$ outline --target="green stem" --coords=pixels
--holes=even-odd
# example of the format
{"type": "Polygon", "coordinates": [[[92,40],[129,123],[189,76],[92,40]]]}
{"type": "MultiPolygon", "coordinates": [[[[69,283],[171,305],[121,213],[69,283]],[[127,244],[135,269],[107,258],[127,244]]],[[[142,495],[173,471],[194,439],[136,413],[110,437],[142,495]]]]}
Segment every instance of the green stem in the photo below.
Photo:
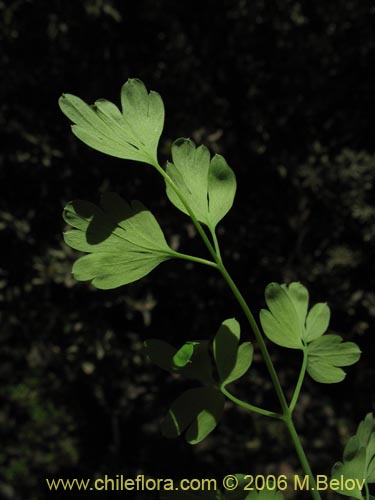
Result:
{"type": "Polygon", "coordinates": [[[308,348],[304,347],[303,352],[303,360],[300,372],[298,379],[292,398],[291,402],[289,406],[290,413],[293,413],[295,407],[298,400],[306,372],[308,356],[307,353],[307,349],[308,348]]]}
{"type": "Polygon", "coordinates": [[[183,254],[179,252],[171,252],[171,255],[175,258],[177,258],[197,263],[209,266],[215,268],[217,268],[217,264],[214,262],[201,258],[186,254],[183,254]]]}
{"type": "Polygon", "coordinates": [[[244,298],[229,274],[223,264],[218,264],[218,268],[229,287],[237,300],[243,311],[252,329],[257,341],[268,370],[280,403],[284,415],[289,411],[287,402],[278,377],[266,345],[255,319],[244,298]]]}
{"type": "Polygon", "coordinates": [[[153,163],[153,165],[160,174],[165,180],[168,185],[173,189],[180,199],[193,222],[197,230],[204,242],[208,250],[216,263],[220,262],[220,261],[215,251],[215,249],[208,238],[206,233],[201,224],[196,217],[194,213],[187,202],[185,198],[177,186],[174,182],[170,177],[158,163],[153,163]]]}
{"type": "Polygon", "coordinates": [[[222,387],[221,388],[221,392],[229,399],[236,404],[250,411],[269,417],[283,420],[283,415],[273,412],[267,410],[256,406],[245,402],[239,399],[230,393],[226,388],[222,387]]]}
{"type": "Polygon", "coordinates": [[[289,413],[284,416],[284,421],[287,427],[295,448],[298,457],[303,470],[305,474],[309,477],[309,481],[310,491],[312,496],[314,500],[321,500],[319,492],[316,488],[316,482],[305,453],[301,442],[297,432],[294,425],[291,414],[289,413]]]}
{"type": "Polygon", "coordinates": [[[210,228],[210,231],[213,239],[216,255],[217,255],[220,262],[222,265],[222,261],[220,249],[217,237],[215,230],[210,228]]]}
{"type": "Polygon", "coordinates": [[[173,189],[180,199],[208,249],[224,279],[239,303],[252,329],[258,343],[277,395],[282,409],[282,417],[288,429],[302,467],[306,475],[308,475],[313,489],[311,493],[314,500],[320,500],[320,496],[318,491],[316,491],[315,480],[305,454],[300,440],[295,428],[289,408],[277,374],[270,356],[267,347],[253,315],[244,298],[224,266],[219,255],[216,251],[219,247],[216,236],[212,233],[215,249],[208,238],[206,233],[181,192],[174,182],[158,163],[153,163],[154,167],[162,176],[168,185],[173,189]]]}
{"type": "Polygon", "coordinates": [[[365,482],[365,488],[366,500],[370,500],[370,494],[369,487],[367,482],[365,482]]]}

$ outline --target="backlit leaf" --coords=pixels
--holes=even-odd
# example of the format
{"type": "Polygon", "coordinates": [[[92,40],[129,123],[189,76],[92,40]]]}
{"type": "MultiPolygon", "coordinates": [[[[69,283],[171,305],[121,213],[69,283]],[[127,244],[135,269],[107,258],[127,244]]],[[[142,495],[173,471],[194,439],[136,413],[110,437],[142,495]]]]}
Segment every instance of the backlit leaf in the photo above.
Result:
{"type": "MultiPolygon", "coordinates": [[[[172,179],[182,193],[186,201],[193,210],[199,221],[214,229],[217,224],[226,214],[232,206],[236,190],[236,181],[235,174],[221,155],[215,155],[211,160],[209,150],[203,145],[198,147],[189,139],[179,139],[172,145],[172,163],[167,164],[166,172],[172,179]]],[[[171,187],[167,184],[166,188],[168,197],[173,204],[184,213],[188,213],[184,205],[171,187]]]]}
{"type": "Polygon", "coordinates": [[[323,335],[326,331],[328,327],[330,319],[330,310],[327,304],[323,303],[318,303],[312,307],[307,317],[306,322],[306,341],[309,342],[323,335]]]}
{"type": "Polygon", "coordinates": [[[300,316],[301,308],[298,312],[287,290],[282,286],[276,283],[271,283],[266,287],[265,294],[266,302],[269,310],[262,309],[260,313],[260,320],[264,331],[268,338],[275,343],[281,346],[297,349],[303,348],[302,337],[303,339],[303,330],[301,324],[300,316]]]}
{"type": "Polygon", "coordinates": [[[345,371],[340,367],[349,366],[357,362],[360,357],[361,352],[358,346],[352,342],[343,342],[343,339],[337,335],[328,334],[314,340],[308,345],[307,349],[308,353],[307,370],[309,374],[315,381],[323,383],[334,383],[342,381],[345,377],[345,371]]]}
{"type": "Polygon", "coordinates": [[[159,94],[152,91],[148,93],[143,83],[137,79],[129,79],[122,87],[121,96],[122,112],[112,103],[104,99],[99,99],[91,106],[85,103],[82,99],[70,94],[63,94],[59,101],[60,109],[74,124],[72,128],[73,133],[87,145],[103,153],[120,158],[134,160],[154,164],[157,160],[157,148],[164,122],[164,108],[162,100],[159,94]]]}
{"type": "Polygon", "coordinates": [[[73,266],[73,275],[79,281],[91,281],[94,286],[101,289],[111,289],[138,280],[150,272],[162,262],[171,258],[176,254],[171,250],[166,242],[161,229],[153,215],[139,202],[133,201],[130,205],[114,193],[108,193],[103,196],[100,208],[86,201],[75,201],[68,204],[64,211],[64,220],[75,229],[64,234],[65,242],[74,249],[90,254],[78,259],[73,266]]]}

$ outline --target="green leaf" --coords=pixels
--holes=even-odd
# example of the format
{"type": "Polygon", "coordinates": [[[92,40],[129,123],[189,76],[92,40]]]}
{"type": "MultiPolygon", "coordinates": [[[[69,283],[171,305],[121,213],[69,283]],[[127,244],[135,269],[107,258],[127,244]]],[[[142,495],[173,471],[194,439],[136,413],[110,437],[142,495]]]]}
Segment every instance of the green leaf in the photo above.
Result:
{"type": "Polygon", "coordinates": [[[212,432],[217,425],[223,412],[225,399],[223,395],[216,389],[212,387],[201,387],[188,390],[179,397],[172,405],[167,415],[162,424],[162,432],[165,437],[172,438],[179,436],[186,431],[185,436],[186,440],[191,444],[196,444],[203,440],[208,434],[212,432]]]}
{"type": "Polygon", "coordinates": [[[282,287],[287,293],[293,304],[297,314],[302,331],[304,330],[309,300],[309,295],[308,291],[305,286],[298,282],[292,282],[289,286],[285,285],[281,285],[282,287]]]}
{"type": "Polygon", "coordinates": [[[344,450],[343,462],[339,462],[335,464],[332,470],[332,478],[335,479],[345,478],[344,484],[349,479],[354,481],[355,488],[339,490],[339,493],[362,500],[363,496],[362,493],[364,482],[371,483],[375,482],[374,472],[375,450],[375,420],[372,413],[369,413],[359,425],[356,433],[348,442],[344,450]]]}
{"type": "Polygon", "coordinates": [[[133,201],[130,205],[114,193],[106,193],[102,199],[100,208],[86,201],[75,201],[68,204],[64,211],[64,220],[75,229],[64,234],[65,243],[75,249],[90,254],[78,259],[73,266],[73,276],[79,281],[86,281],[91,280],[93,285],[100,289],[112,289],[137,280],[145,276],[162,262],[173,257],[174,253],[167,244],[161,229],[153,215],[139,202],[133,201]]]}
{"type": "Polygon", "coordinates": [[[287,290],[282,286],[276,283],[271,283],[266,287],[265,294],[265,299],[269,310],[262,309],[260,312],[260,319],[262,327],[267,337],[273,342],[281,346],[297,349],[303,349],[303,344],[302,340],[304,333],[301,324],[300,315],[302,307],[301,305],[298,312],[287,290]]]}
{"type": "MultiPolygon", "coordinates": [[[[193,347],[193,351],[188,363],[182,367],[175,364],[174,359],[179,350],[164,341],[156,339],[150,339],[145,342],[145,354],[149,357],[151,361],[159,367],[172,373],[178,373],[187,378],[197,380],[204,383],[211,384],[215,383],[212,372],[212,365],[209,353],[209,341],[199,341],[189,342],[193,347]]],[[[185,345],[180,349],[184,350],[185,345]]]]}
{"type": "Polygon", "coordinates": [[[174,371],[173,361],[173,357],[178,350],[172,346],[168,343],[162,340],[156,339],[147,339],[144,344],[144,351],[151,361],[160,368],[170,372],[174,371]]]}
{"type": "Polygon", "coordinates": [[[191,359],[193,355],[194,351],[196,345],[199,345],[199,342],[191,342],[189,341],[180,348],[174,355],[172,359],[174,367],[180,368],[184,367],[189,363],[191,362],[191,359]]]}
{"type": "Polygon", "coordinates": [[[309,342],[323,335],[326,331],[328,327],[330,319],[330,310],[327,304],[323,303],[318,303],[312,307],[307,317],[306,322],[306,341],[309,342]]]}
{"type": "Polygon", "coordinates": [[[153,164],[157,163],[157,148],[164,122],[164,108],[162,100],[159,94],[152,91],[148,93],[144,84],[139,79],[130,79],[123,85],[121,93],[122,112],[112,103],[104,99],[97,100],[94,105],[90,106],[76,96],[69,94],[63,94],[59,100],[59,104],[62,111],[74,124],[72,128],[73,133],[87,145],[103,153],[120,158],[144,162],[153,164]]]}
{"type": "Polygon", "coordinates": [[[360,357],[361,352],[358,346],[352,342],[344,342],[341,336],[329,334],[314,340],[307,347],[308,356],[307,367],[307,372],[315,381],[323,383],[334,383],[341,382],[346,376],[345,371],[340,368],[344,366],[349,366],[357,362],[360,357]]]}
{"type": "MultiPolygon", "coordinates": [[[[168,162],[166,171],[175,183],[194,212],[199,221],[205,224],[213,230],[217,224],[226,214],[232,206],[236,190],[236,181],[235,174],[221,155],[215,155],[211,160],[209,150],[203,145],[196,148],[194,142],[189,139],[179,139],[172,144],[172,157],[173,163],[168,162]]],[[[186,208],[172,188],[167,183],[166,188],[168,197],[173,204],[184,213],[188,214],[186,208]]]]}
{"type": "Polygon", "coordinates": [[[238,346],[240,337],[240,327],[238,322],[233,318],[224,321],[219,328],[213,341],[213,353],[221,386],[225,386],[243,376],[247,371],[252,363],[253,351],[253,347],[249,341],[238,346]]]}

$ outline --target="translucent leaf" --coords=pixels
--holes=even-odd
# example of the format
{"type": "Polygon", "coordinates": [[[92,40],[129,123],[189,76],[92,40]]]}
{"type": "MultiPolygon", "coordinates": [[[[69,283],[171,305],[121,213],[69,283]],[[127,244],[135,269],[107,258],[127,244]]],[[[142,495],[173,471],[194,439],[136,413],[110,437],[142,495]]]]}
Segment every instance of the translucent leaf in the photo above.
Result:
{"type": "Polygon", "coordinates": [[[75,201],[68,204],[64,211],[64,220],[75,229],[64,234],[65,242],[74,249],[90,254],[78,259],[73,266],[73,275],[79,281],[86,281],[91,280],[94,286],[101,289],[109,289],[133,282],[145,276],[162,262],[171,258],[175,255],[166,242],[161,229],[153,215],[140,202],[134,201],[130,205],[114,193],[108,193],[103,196],[100,208],[90,203],[83,201],[75,201]]]}
{"type": "Polygon", "coordinates": [[[172,438],[179,436],[186,431],[185,436],[186,440],[191,444],[196,444],[203,440],[215,428],[219,421],[223,412],[225,398],[217,389],[210,387],[202,387],[189,390],[182,394],[172,405],[167,415],[162,424],[162,432],[165,437],[172,438]]]}
{"type": "Polygon", "coordinates": [[[294,282],[288,285],[290,286],[282,285],[282,286],[289,296],[296,310],[299,320],[302,332],[305,328],[305,323],[307,314],[309,299],[309,295],[308,291],[305,286],[298,282],[294,282]]]}
{"type": "Polygon", "coordinates": [[[144,162],[154,164],[157,160],[157,148],[164,122],[164,107],[161,97],[155,92],[148,93],[143,83],[137,79],[130,79],[123,85],[121,93],[122,112],[112,103],[104,99],[98,99],[92,107],[76,96],[69,94],[63,94],[59,101],[60,109],[74,124],[72,128],[73,133],[87,145],[103,153],[120,158],[144,162]]]}
{"type": "Polygon", "coordinates": [[[311,342],[307,348],[308,355],[307,368],[307,372],[315,381],[323,383],[336,383],[342,381],[345,377],[345,372],[340,368],[344,366],[349,366],[357,362],[360,357],[361,352],[358,346],[352,342],[344,342],[340,336],[330,334],[318,338],[311,342]]]}
{"type": "Polygon", "coordinates": [[[306,322],[306,341],[309,342],[323,335],[326,331],[328,327],[330,319],[330,310],[327,304],[323,303],[318,303],[312,307],[307,317],[306,322]]]}
{"type": "Polygon", "coordinates": [[[177,372],[187,378],[197,380],[204,383],[213,384],[215,383],[212,372],[212,365],[209,353],[208,345],[209,341],[191,342],[193,348],[193,352],[187,364],[180,367],[175,364],[174,359],[179,350],[164,341],[156,339],[150,339],[145,342],[145,353],[150,359],[154,363],[161,368],[171,372],[177,372]]]}
{"type": "Polygon", "coordinates": [[[200,343],[194,342],[188,342],[182,346],[174,355],[172,359],[174,367],[180,368],[184,367],[189,363],[190,363],[194,352],[195,346],[199,344],[200,343]]]}
{"type": "Polygon", "coordinates": [[[289,295],[288,291],[282,286],[276,283],[271,283],[266,287],[265,294],[266,302],[269,310],[262,309],[260,313],[260,320],[264,331],[268,338],[275,343],[281,346],[297,349],[303,348],[302,337],[303,339],[303,331],[301,326],[300,317],[294,304],[289,295]]]}
{"type": "MultiPolygon", "coordinates": [[[[175,183],[194,212],[199,221],[214,229],[219,221],[225,216],[232,206],[236,190],[236,181],[235,174],[221,155],[215,155],[211,160],[209,150],[203,145],[196,148],[195,144],[190,139],[179,139],[172,145],[172,157],[173,163],[167,163],[166,171],[175,183]]],[[[172,188],[167,184],[166,188],[168,197],[173,204],[183,212],[187,214],[186,209],[181,201],[172,188]]]]}

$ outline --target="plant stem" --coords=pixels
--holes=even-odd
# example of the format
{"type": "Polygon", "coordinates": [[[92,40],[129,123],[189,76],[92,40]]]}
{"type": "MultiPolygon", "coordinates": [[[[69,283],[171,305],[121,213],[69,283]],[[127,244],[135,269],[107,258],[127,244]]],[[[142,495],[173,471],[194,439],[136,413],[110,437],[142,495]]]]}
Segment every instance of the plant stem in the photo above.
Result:
{"type": "Polygon", "coordinates": [[[250,411],[269,417],[283,420],[283,415],[273,412],[267,410],[248,403],[243,401],[239,399],[233,395],[226,389],[223,387],[221,387],[221,391],[226,397],[239,406],[240,406],[250,411]]]}
{"type": "Polygon", "coordinates": [[[367,481],[365,483],[365,488],[366,500],[370,500],[370,494],[369,487],[367,481]]]}
{"type": "Polygon", "coordinates": [[[298,379],[292,398],[291,402],[289,406],[290,413],[293,413],[295,407],[299,397],[306,371],[307,365],[307,360],[308,358],[307,353],[307,349],[308,348],[304,347],[303,352],[303,360],[300,372],[298,379]]]}
{"type": "Polygon", "coordinates": [[[173,189],[180,199],[193,222],[196,228],[207,248],[216,263],[221,262],[217,255],[215,249],[208,238],[206,233],[201,224],[196,217],[193,211],[190,207],[185,198],[178,188],[174,182],[170,177],[158,163],[152,163],[160,175],[164,178],[166,183],[173,189]]]}
{"type": "Polygon", "coordinates": [[[284,421],[286,425],[292,440],[298,457],[303,470],[309,478],[309,486],[311,494],[314,500],[321,500],[319,492],[316,488],[316,483],[311,469],[305,453],[301,442],[293,422],[292,418],[291,413],[288,412],[288,414],[284,416],[284,421]]]}
{"type": "Polygon", "coordinates": [[[278,377],[266,345],[255,319],[244,298],[229,274],[223,264],[218,264],[218,268],[238,302],[242,309],[252,329],[258,343],[276,392],[284,415],[288,410],[289,412],[287,402],[278,377]]]}
{"type": "Polygon", "coordinates": [[[197,263],[209,266],[215,268],[217,268],[217,264],[214,262],[201,258],[186,254],[183,254],[179,252],[173,252],[171,255],[175,258],[177,258],[197,263]]]}
{"type": "MultiPolygon", "coordinates": [[[[314,500],[320,500],[320,495],[316,488],[315,480],[292,419],[292,415],[289,408],[277,374],[262,334],[251,311],[244,298],[223,264],[220,255],[219,247],[215,232],[211,230],[212,235],[215,247],[210,242],[205,231],[187,202],[180,190],[169,176],[158,163],[152,163],[156,169],[179,197],[207,248],[214,260],[218,269],[240,305],[249,323],[259,345],[264,360],[272,381],[282,409],[282,419],[285,423],[288,429],[298,457],[305,474],[309,476],[311,488],[311,494],[314,500]]],[[[232,401],[235,401],[235,397],[231,395],[232,401]]],[[[241,406],[247,403],[241,402],[241,406]]]]}

